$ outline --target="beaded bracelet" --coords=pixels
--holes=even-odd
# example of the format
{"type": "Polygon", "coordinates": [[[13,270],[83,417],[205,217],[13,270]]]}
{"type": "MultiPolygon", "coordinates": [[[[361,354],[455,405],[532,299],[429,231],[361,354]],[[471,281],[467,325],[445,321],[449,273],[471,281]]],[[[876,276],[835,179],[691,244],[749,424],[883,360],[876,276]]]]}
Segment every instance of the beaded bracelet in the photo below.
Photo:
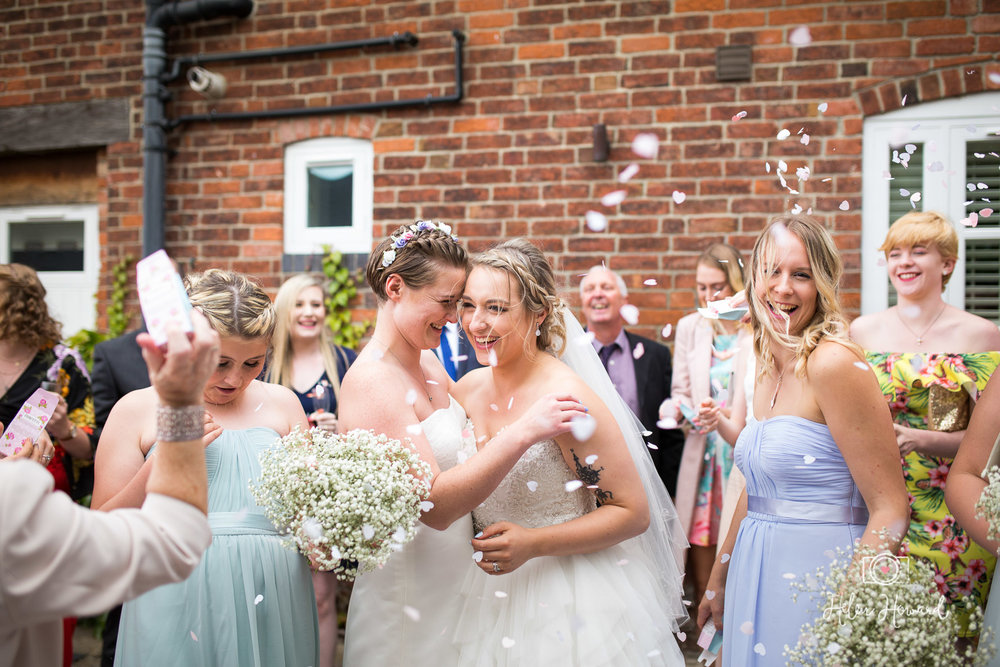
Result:
{"type": "Polygon", "coordinates": [[[174,407],[159,405],[156,412],[157,442],[183,442],[199,440],[204,436],[204,409],[202,405],[174,407]]]}

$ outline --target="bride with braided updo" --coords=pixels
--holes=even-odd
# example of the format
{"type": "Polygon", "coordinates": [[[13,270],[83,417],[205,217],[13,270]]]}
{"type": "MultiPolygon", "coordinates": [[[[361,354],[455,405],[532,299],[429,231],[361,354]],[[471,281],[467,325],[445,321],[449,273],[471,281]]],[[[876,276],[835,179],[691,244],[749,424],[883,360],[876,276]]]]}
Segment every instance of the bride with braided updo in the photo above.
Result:
{"type": "Polygon", "coordinates": [[[686,542],[675,511],[645,449],[641,426],[617,394],[585,333],[557,295],[552,269],[540,251],[524,239],[507,241],[474,258],[459,308],[462,325],[485,367],[468,373],[456,384],[455,396],[468,408],[482,453],[493,447],[487,441],[506,432],[538,397],[554,391],[569,391],[588,407],[588,416],[575,419],[572,432],[537,439],[489,497],[472,512],[477,538],[472,541],[478,569],[465,574],[460,619],[454,638],[460,649],[460,665],[684,665],[684,659],[672,634],[685,614],[681,598],[681,555],[686,542]]]}
{"type": "Polygon", "coordinates": [[[473,535],[470,511],[485,500],[521,456],[534,442],[568,433],[572,417],[585,414],[582,406],[566,390],[554,390],[519,408],[521,417],[502,433],[494,435],[477,454],[462,406],[451,397],[452,382],[432,350],[439,345],[443,325],[456,321],[456,305],[464,290],[468,267],[467,255],[446,224],[420,222],[399,228],[374,249],[367,264],[366,278],[378,301],[377,322],[370,342],[361,352],[342,380],[339,417],[341,430],[370,429],[409,444],[432,469],[431,508],[424,513],[415,538],[390,558],[384,568],[358,576],[352,593],[345,642],[345,665],[373,666],[424,665],[436,667],[458,664],[458,649],[451,641],[461,610],[457,595],[466,570],[475,569],[469,542],[473,535]]]}

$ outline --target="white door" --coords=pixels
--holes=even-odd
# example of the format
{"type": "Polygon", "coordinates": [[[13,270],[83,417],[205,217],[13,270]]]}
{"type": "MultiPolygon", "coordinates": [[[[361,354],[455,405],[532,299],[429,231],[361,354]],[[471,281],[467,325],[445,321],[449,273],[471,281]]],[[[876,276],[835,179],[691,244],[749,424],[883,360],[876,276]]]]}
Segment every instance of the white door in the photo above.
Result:
{"type": "Polygon", "coordinates": [[[51,315],[62,323],[63,338],[67,338],[81,329],[93,329],[96,321],[96,294],[99,272],[98,217],[96,205],[47,206],[0,208],[0,262],[25,264],[35,269],[47,291],[47,304],[51,315]]]}

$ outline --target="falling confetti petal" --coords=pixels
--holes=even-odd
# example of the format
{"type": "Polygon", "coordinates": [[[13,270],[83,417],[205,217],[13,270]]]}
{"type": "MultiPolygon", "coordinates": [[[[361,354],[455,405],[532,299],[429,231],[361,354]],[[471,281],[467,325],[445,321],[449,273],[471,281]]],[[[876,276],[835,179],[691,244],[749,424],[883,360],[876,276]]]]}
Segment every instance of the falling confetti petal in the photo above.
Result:
{"type": "Polygon", "coordinates": [[[765,646],[759,642],[753,646],[753,652],[761,656],[766,656],[766,651],[765,646]]]}
{"type": "Polygon", "coordinates": [[[906,106],[907,96],[905,93],[901,101],[901,106],[906,106]]]}
{"type": "Polygon", "coordinates": [[[839,210],[845,211],[849,210],[850,206],[849,202],[847,200],[843,200],[839,206],[839,210]]]}
{"type": "Polygon", "coordinates": [[[536,491],[538,487],[538,482],[533,480],[531,480],[526,483],[526,485],[530,492],[532,492],[532,493],[536,491]]]}
{"type": "Polygon", "coordinates": [[[432,501],[428,501],[424,500],[426,501],[421,501],[420,506],[420,512],[429,512],[434,507],[434,503],[432,501]]]}
{"type": "Polygon", "coordinates": [[[598,455],[595,455],[591,454],[593,455],[588,455],[585,459],[585,461],[587,465],[591,465],[598,460],[598,455]]]}
{"type": "Polygon", "coordinates": [[[508,403],[507,408],[508,412],[511,409],[514,401],[514,397],[512,395],[508,403]]]}
{"type": "Polygon", "coordinates": [[[419,435],[422,431],[422,427],[418,424],[411,424],[406,427],[407,433],[411,435],[419,435]]]}
{"type": "Polygon", "coordinates": [[[825,103],[820,103],[817,108],[821,113],[825,113],[827,111],[828,107],[828,103],[824,102],[825,103]]]}
{"type": "Polygon", "coordinates": [[[791,134],[791,132],[787,129],[783,129],[776,135],[778,140],[783,140],[788,138],[791,134]]]}
{"type": "Polygon", "coordinates": [[[654,286],[658,285],[656,279],[651,278],[649,279],[644,280],[643,284],[647,286],[654,286]]]}
{"type": "Polygon", "coordinates": [[[720,562],[724,564],[730,560],[730,554],[726,553],[723,553],[720,558],[720,562]]]}
{"type": "Polygon", "coordinates": [[[978,223],[978,214],[974,212],[971,212],[968,217],[961,220],[961,224],[970,227],[976,227],[978,223]]]}
{"type": "Polygon", "coordinates": [[[661,331],[661,335],[664,339],[669,338],[672,332],[672,324],[666,324],[661,331]]]}
{"type": "Polygon", "coordinates": [[[787,579],[792,580],[797,578],[797,575],[793,573],[789,572],[782,574],[783,578],[787,579]]]}
{"type": "Polygon", "coordinates": [[[392,536],[392,540],[396,542],[401,544],[407,542],[407,532],[403,527],[398,527],[394,532],[392,536]]]}
{"type": "Polygon", "coordinates": [[[816,459],[814,456],[810,455],[805,455],[804,454],[803,459],[806,464],[810,464],[815,463],[816,459]]]}
{"type": "Polygon", "coordinates": [[[772,172],[771,171],[771,166],[769,162],[765,162],[765,171],[768,173],[772,172]]]}
{"type": "Polygon", "coordinates": [[[304,519],[301,526],[304,533],[310,538],[316,540],[323,536],[323,531],[320,522],[313,517],[309,517],[304,519]]]}
{"type": "Polygon", "coordinates": [[[621,171],[618,176],[618,181],[621,183],[626,183],[639,172],[639,165],[635,163],[631,163],[621,171]]]}
{"type": "Polygon", "coordinates": [[[706,599],[708,600],[712,600],[716,597],[716,593],[714,591],[710,590],[706,590],[705,595],[706,599]]]}
{"type": "Polygon", "coordinates": [[[407,405],[414,405],[417,400],[418,395],[415,389],[410,388],[407,392],[405,396],[405,401],[407,405]]]}
{"type": "Polygon", "coordinates": [[[667,430],[677,428],[678,425],[676,419],[667,417],[669,418],[663,418],[656,422],[657,427],[661,429],[667,430]]]}
{"type": "Polygon", "coordinates": [[[579,480],[573,480],[565,483],[565,490],[567,493],[572,492],[579,489],[583,486],[583,482],[579,480]]]}
{"type": "Polygon", "coordinates": [[[571,431],[575,439],[581,442],[588,440],[593,434],[596,428],[596,420],[589,414],[575,416],[571,420],[571,431]]]}
{"type": "Polygon", "coordinates": [[[508,649],[514,646],[516,642],[514,639],[504,636],[501,643],[503,647],[508,649]]]}
{"type": "Polygon", "coordinates": [[[362,533],[365,540],[370,540],[374,537],[375,533],[375,528],[367,524],[362,526],[362,533]]]}
{"type": "Polygon", "coordinates": [[[495,597],[496,597],[501,599],[509,597],[507,593],[503,591],[495,591],[494,593],[495,597]]]}
{"type": "Polygon", "coordinates": [[[858,362],[854,362],[854,366],[860,369],[865,371],[869,370],[869,366],[865,362],[857,361],[858,362]]]}
{"type": "Polygon", "coordinates": [[[778,162],[777,171],[780,172],[786,172],[788,171],[788,167],[787,163],[783,160],[779,160],[778,162]]]}
{"type": "Polygon", "coordinates": [[[420,622],[420,614],[419,610],[407,605],[403,605],[403,610],[404,614],[409,617],[412,621],[416,622],[420,622]]]}
{"type": "Polygon", "coordinates": [[[494,403],[488,404],[490,409],[495,412],[499,412],[499,407],[494,403]]]}
{"type": "Polygon", "coordinates": [[[197,642],[198,640],[199,642],[197,635],[192,631],[190,631],[190,635],[193,640],[197,642]]]}
{"type": "MultiPolygon", "coordinates": [[[[473,555],[473,560],[476,562],[481,562],[483,558],[483,552],[481,551],[475,551],[473,555]]],[[[475,536],[478,538],[479,536],[480,535],[475,536]]]]}
{"type": "Polygon", "coordinates": [[[582,347],[584,347],[591,344],[595,338],[595,334],[592,332],[586,332],[574,339],[574,342],[582,347]]]}
{"type": "Polygon", "coordinates": [[[803,145],[809,145],[810,141],[810,135],[808,134],[803,134],[801,138],[800,139],[800,143],[803,145]]]}
{"type": "Polygon", "coordinates": [[[632,143],[632,151],[637,155],[644,158],[651,159],[657,157],[659,144],[659,139],[655,134],[647,133],[640,133],[634,139],[632,143]]]}
{"type": "Polygon", "coordinates": [[[260,604],[263,600],[263,595],[259,594],[255,597],[254,602],[255,606],[260,604]]]}
{"type": "Polygon", "coordinates": [[[672,192],[672,197],[676,204],[682,204],[686,199],[686,193],[676,190],[672,192]]]}
{"type": "Polygon", "coordinates": [[[750,635],[753,633],[754,624],[750,621],[746,621],[740,626],[740,630],[743,634],[750,635]]]}
{"type": "Polygon", "coordinates": [[[644,346],[642,342],[638,342],[633,350],[633,358],[636,360],[640,359],[644,353],[644,346]]]}
{"type": "Polygon", "coordinates": [[[639,309],[635,306],[631,304],[624,304],[620,309],[619,313],[624,320],[630,325],[634,325],[637,324],[639,317],[639,309]]]}
{"type": "Polygon", "coordinates": [[[985,208],[981,210],[980,210],[978,214],[979,217],[988,217],[994,213],[993,209],[989,208],[985,208]]]}
{"type": "Polygon", "coordinates": [[[490,349],[488,355],[488,362],[491,367],[496,367],[498,363],[497,357],[496,353],[494,349],[490,349]]]}
{"type": "Polygon", "coordinates": [[[916,192],[911,195],[909,199],[911,204],[911,206],[915,208],[917,202],[921,201],[921,192],[916,192]]]}
{"type": "Polygon", "coordinates": [[[747,111],[744,110],[739,112],[732,117],[732,122],[736,122],[743,118],[747,116],[747,111]]]}
{"type": "Polygon", "coordinates": [[[797,27],[789,33],[789,43],[795,46],[806,46],[810,44],[812,40],[811,34],[808,26],[803,25],[797,27]]]}
{"type": "Polygon", "coordinates": [[[996,85],[1000,85],[1000,72],[994,72],[996,71],[988,73],[988,78],[990,82],[996,85]]]}
{"type": "Polygon", "coordinates": [[[791,213],[796,215],[802,212],[802,207],[798,204],[796,203],[791,210],[791,213]]]}
{"type": "Polygon", "coordinates": [[[904,146],[904,148],[908,154],[912,155],[917,150],[917,146],[915,144],[909,143],[904,146]]]}
{"type": "Polygon", "coordinates": [[[585,215],[585,221],[588,229],[595,232],[602,232],[608,227],[608,221],[606,216],[599,212],[591,210],[588,210],[585,215]]]}
{"type": "Polygon", "coordinates": [[[254,412],[258,412],[263,406],[264,404],[262,401],[254,410],[254,412]]]}

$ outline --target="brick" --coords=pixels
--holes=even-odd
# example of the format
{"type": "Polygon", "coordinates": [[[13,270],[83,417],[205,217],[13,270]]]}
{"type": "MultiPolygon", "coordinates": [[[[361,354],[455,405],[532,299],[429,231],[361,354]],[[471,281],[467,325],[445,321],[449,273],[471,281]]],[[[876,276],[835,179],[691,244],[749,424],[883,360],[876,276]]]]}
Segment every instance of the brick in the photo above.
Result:
{"type": "Polygon", "coordinates": [[[624,53],[632,53],[652,51],[666,51],[670,49],[671,44],[669,35],[654,35],[649,36],[626,38],[621,41],[621,51],[624,53]]]}
{"type": "Polygon", "coordinates": [[[946,11],[945,1],[941,0],[907,0],[903,2],[890,2],[886,4],[886,18],[891,20],[894,19],[910,19],[921,16],[943,16],[946,11]]]}

